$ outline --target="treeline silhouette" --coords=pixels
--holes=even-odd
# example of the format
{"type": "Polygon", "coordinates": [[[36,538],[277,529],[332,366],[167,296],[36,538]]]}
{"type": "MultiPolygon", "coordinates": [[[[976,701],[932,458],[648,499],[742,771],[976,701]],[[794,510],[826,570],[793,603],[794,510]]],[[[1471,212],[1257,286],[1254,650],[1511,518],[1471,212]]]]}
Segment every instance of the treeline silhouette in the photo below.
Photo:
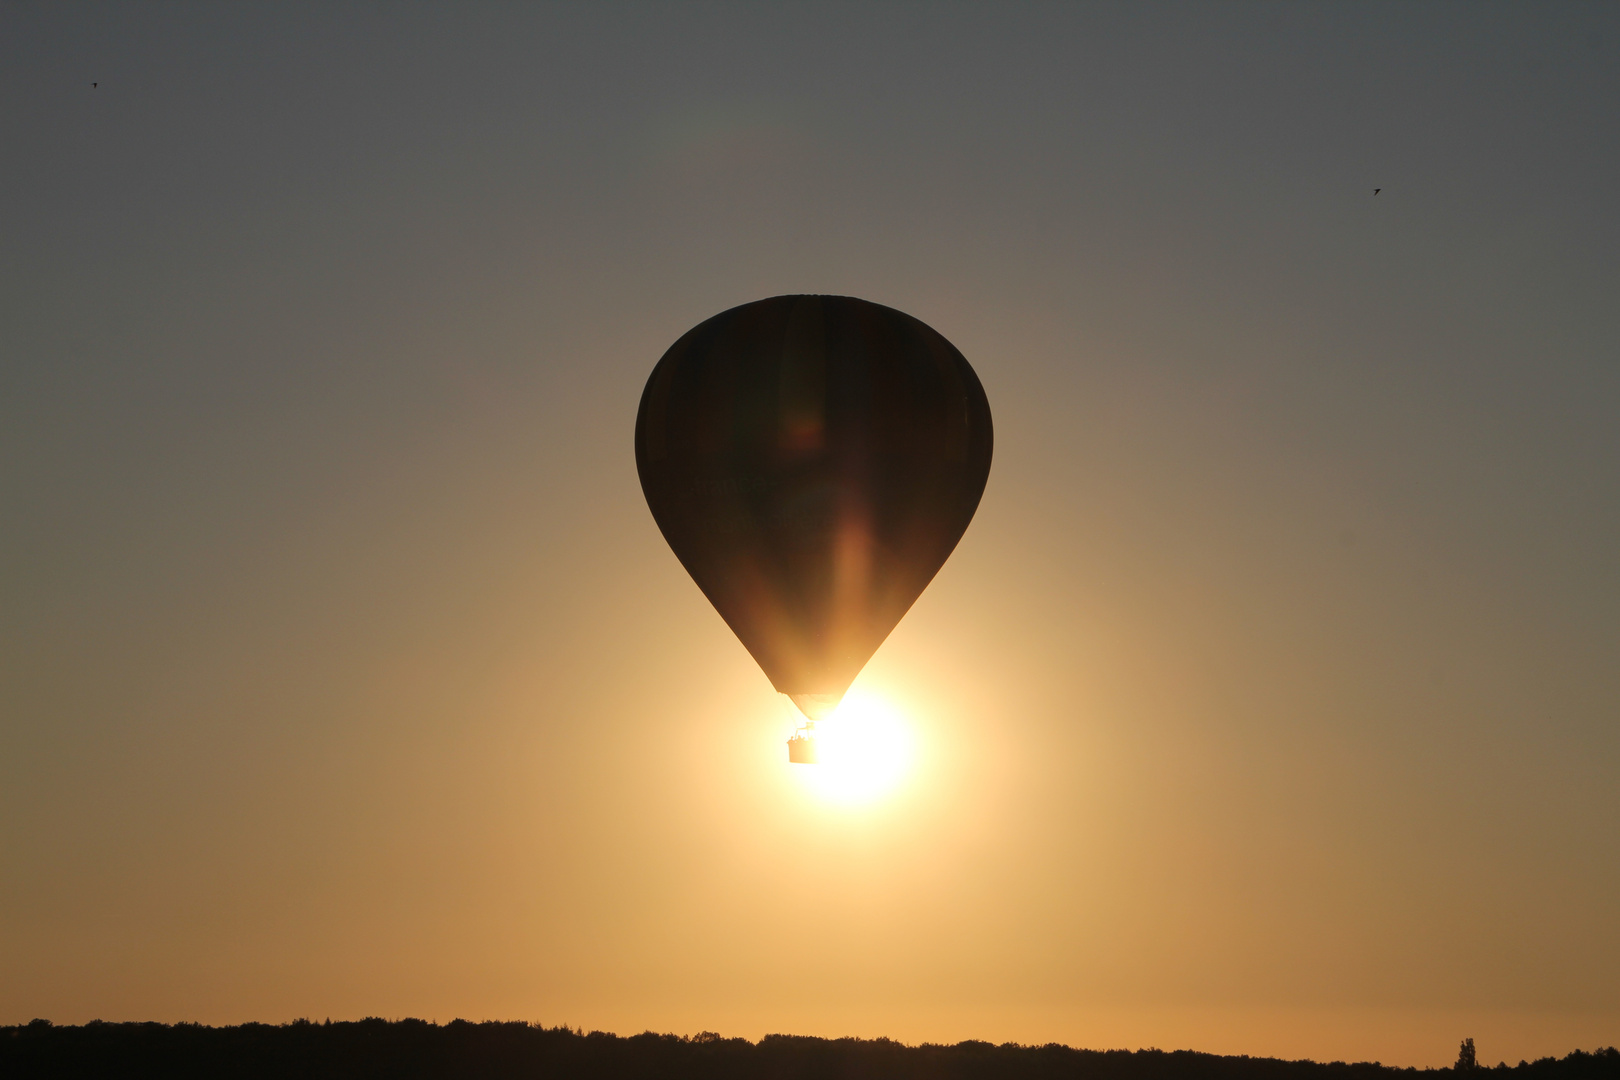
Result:
{"type": "MultiPolygon", "coordinates": [[[[361,1021],[219,1027],[185,1024],[91,1022],[82,1026],[57,1026],[43,1020],[0,1029],[0,1077],[192,1078],[196,1077],[426,1080],[528,1078],[542,1080],[1040,1080],[1380,1080],[1418,1071],[1367,1063],[1295,1061],[1158,1050],[1082,1050],[1056,1044],[1032,1046],[980,1042],[911,1046],[889,1040],[768,1035],[757,1042],[705,1033],[691,1037],[647,1033],[628,1037],[521,1023],[366,1019],[361,1021]]],[[[1492,1068],[1474,1066],[1471,1052],[1448,1069],[1422,1070],[1440,1080],[1475,1072],[1483,1080],[1620,1080],[1620,1051],[1613,1048],[1492,1068]]]]}

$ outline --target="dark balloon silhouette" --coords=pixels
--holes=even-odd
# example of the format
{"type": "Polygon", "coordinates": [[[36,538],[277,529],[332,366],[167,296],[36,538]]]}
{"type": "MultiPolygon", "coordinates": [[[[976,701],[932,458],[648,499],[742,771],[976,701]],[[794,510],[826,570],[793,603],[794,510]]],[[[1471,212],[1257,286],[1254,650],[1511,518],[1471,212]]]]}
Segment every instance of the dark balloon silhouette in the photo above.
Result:
{"type": "Polygon", "coordinates": [[[650,375],[641,400],[635,439],[638,472],[652,514],[678,558],[779,691],[790,696],[812,722],[828,713],[955,548],[978,506],[990,470],[993,437],[990,409],[979,380],[962,354],[929,326],[897,310],[850,297],[805,295],[772,297],[725,311],[692,328],[669,349],[650,375]]]}

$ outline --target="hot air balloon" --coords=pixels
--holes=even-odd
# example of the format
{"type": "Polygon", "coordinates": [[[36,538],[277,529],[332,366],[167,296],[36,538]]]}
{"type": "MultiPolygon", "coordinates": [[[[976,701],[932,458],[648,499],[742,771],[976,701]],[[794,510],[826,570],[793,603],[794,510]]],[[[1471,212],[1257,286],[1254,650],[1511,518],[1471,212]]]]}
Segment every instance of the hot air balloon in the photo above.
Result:
{"type": "Polygon", "coordinates": [[[787,746],[791,762],[815,762],[814,723],[829,716],[866,663],[943,565],[972,520],[989,475],[993,438],[988,400],[970,363],[940,333],[901,311],[851,297],[791,294],[760,300],[715,315],[681,336],[654,367],[641,398],[634,439],[639,476],[651,513],[676,556],[780,693],[788,695],[806,718],[787,746]]]}

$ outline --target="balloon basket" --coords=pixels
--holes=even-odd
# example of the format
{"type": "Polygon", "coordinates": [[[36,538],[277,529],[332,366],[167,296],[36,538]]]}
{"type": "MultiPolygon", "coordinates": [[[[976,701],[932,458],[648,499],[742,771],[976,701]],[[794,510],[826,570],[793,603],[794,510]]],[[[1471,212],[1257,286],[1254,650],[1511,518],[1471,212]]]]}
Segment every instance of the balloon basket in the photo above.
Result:
{"type": "Polygon", "coordinates": [[[807,725],[794,733],[787,742],[789,762],[797,764],[817,764],[819,760],[813,726],[807,725]]]}

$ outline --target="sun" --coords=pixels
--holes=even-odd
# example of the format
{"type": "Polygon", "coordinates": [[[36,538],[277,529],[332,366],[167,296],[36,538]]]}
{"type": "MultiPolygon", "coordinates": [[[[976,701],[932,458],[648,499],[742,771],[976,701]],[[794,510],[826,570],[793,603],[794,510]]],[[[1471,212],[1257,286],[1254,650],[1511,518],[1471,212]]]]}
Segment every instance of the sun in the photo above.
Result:
{"type": "Polygon", "coordinates": [[[910,726],[903,714],[886,700],[868,692],[853,690],[846,696],[831,716],[815,725],[817,764],[791,766],[798,781],[825,801],[849,806],[869,804],[901,787],[912,770],[915,756],[915,740],[910,726]]]}

